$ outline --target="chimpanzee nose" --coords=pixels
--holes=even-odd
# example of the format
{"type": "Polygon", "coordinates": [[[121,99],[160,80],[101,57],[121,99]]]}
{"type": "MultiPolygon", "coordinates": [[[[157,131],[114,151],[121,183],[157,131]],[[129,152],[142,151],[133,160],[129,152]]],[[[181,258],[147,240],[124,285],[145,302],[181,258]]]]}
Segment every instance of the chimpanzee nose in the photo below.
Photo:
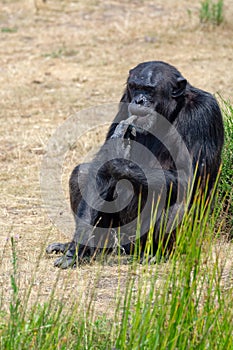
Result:
{"type": "Polygon", "coordinates": [[[145,96],[146,95],[141,94],[135,97],[134,98],[132,102],[136,103],[134,104],[142,105],[142,106],[146,104],[147,100],[145,96]]]}

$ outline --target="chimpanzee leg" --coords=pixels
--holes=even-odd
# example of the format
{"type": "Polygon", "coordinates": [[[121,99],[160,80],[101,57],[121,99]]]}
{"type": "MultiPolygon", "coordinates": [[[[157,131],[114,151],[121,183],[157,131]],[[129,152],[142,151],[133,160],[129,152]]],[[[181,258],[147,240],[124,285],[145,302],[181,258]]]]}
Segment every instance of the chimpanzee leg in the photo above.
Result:
{"type": "Polygon", "coordinates": [[[71,208],[73,212],[74,215],[77,215],[78,206],[82,198],[82,190],[83,192],[86,185],[88,175],[90,164],[91,163],[84,163],[75,167],[70,177],[69,184],[70,202],[71,208]]]}
{"type": "MultiPolygon", "coordinates": [[[[73,209],[77,208],[75,214],[76,228],[73,240],[69,244],[65,254],[56,260],[54,264],[56,266],[64,269],[75,266],[77,257],[81,260],[86,256],[93,255],[95,250],[100,250],[105,246],[105,242],[108,238],[109,229],[112,223],[112,218],[115,215],[113,207],[109,213],[109,207],[113,199],[116,182],[113,178],[109,179],[106,174],[100,171],[96,173],[93,169],[95,166],[88,170],[88,177],[84,188],[82,190],[80,182],[78,186],[74,179],[76,178],[76,171],[80,175],[82,168],[74,171],[74,175],[71,178],[71,201],[73,209]],[[73,196],[74,195],[73,188],[75,192],[81,199],[78,204],[73,196]]],[[[52,248],[57,251],[61,244],[53,244],[52,248]]],[[[51,251],[50,245],[46,251],[51,251]]],[[[85,168],[81,176],[85,173],[85,168]]]]}
{"type": "MultiPolygon", "coordinates": [[[[134,190],[134,195],[129,204],[120,212],[119,217],[121,232],[121,238],[120,245],[124,248],[126,253],[133,253],[136,242],[136,233],[138,228],[140,227],[140,242],[141,250],[144,250],[147,239],[147,235],[151,225],[154,227],[153,242],[153,252],[155,253],[157,249],[159,240],[159,223],[164,212],[164,209],[167,214],[167,230],[170,231],[170,226],[172,229],[172,224],[176,218],[176,214],[181,210],[179,205],[174,205],[175,203],[180,204],[184,199],[182,195],[180,199],[177,195],[177,176],[175,172],[157,169],[155,170],[146,169],[146,177],[137,166],[132,165],[116,160],[112,166],[112,173],[116,175],[119,179],[124,178],[129,180],[133,186],[134,190]],[[167,211],[168,199],[172,210],[167,211]],[[172,191],[169,189],[172,183],[172,191]]],[[[185,189],[186,184],[184,178],[183,185],[185,189]]],[[[168,237],[165,235],[164,241],[166,242],[168,237]]],[[[186,193],[185,190],[179,192],[186,193]]]]}

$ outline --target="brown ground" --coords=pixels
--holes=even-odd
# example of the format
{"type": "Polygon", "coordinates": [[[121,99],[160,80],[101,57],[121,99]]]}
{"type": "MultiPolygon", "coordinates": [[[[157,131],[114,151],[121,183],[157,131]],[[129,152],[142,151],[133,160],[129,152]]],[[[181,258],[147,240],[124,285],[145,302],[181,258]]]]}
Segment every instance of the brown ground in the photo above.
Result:
{"type": "MultiPolygon", "coordinates": [[[[84,266],[74,271],[59,271],[53,267],[53,259],[48,259],[44,253],[45,240],[50,242],[67,240],[66,236],[52,225],[42,207],[39,179],[40,168],[47,142],[57,127],[72,114],[88,107],[93,107],[106,103],[119,101],[123,90],[128,70],[141,61],[152,60],[163,60],[175,65],[193,85],[213,93],[218,93],[226,99],[232,97],[233,87],[233,43],[232,38],[233,20],[233,10],[230,0],[225,1],[225,21],[222,26],[215,28],[200,25],[198,17],[199,2],[188,0],[154,1],[147,0],[117,1],[80,0],[76,1],[61,0],[35,1],[24,0],[18,1],[6,0],[1,3],[0,22],[0,60],[1,104],[0,113],[1,123],[0,130],[1,192],[0,243],[3,253],[0,270],[0,282],[2,286],[4,299],[9,300],[10,294],[9,276],[12,271],[12,264],[10,244],[8,238],[13,235],[17,244],[18,267],[22,290],[27,290],[33,278],[32,301],[39,294],[39,302],[47,299],[57,278],[58,287],[55,297],[59,297],[62,289],[66,299],[70,291],[75,297],[80,298],[88,293],[90,283],[99,268],[98,264],[84,266]]],[[[118,282],[119,272],[123,279],[127,274],[127,265],[123,265],[119,268],[115,265],[108,264],[104,269],[98,286],[96,299],[101,309],[106,310],[106,306],[111,305],[118,282]]],[[[84,153],[104,137],[98,128],[98,135],[95,130],[91,136],[84,137],[82,145],[68,153],[64,172],[68,174],[84,153]]],[[[67,191],[68,175],[63,182],[67,191]]],[[[232,263],[229,259],[227,265],[230,272],[232,263]]],[[[223,252],[230,247],[223,244],[223,252]]],[[[162,276],[167,267],[161,267],[162,276]]]]}

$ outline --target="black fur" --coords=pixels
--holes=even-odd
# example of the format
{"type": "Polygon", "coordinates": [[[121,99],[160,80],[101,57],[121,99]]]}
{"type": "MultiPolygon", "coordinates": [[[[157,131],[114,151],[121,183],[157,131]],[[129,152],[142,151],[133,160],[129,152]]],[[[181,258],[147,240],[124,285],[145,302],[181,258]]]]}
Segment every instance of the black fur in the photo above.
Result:
{"type": "MultiPolygon", "coordinates": [[[[111,233],[113,228],[117,230],[127,224],[127,232],[122,232],[122,239],[118,243],[126,253],[130,253],[133,246],[130,242],[130,235],[135,236],[135,223],[130,226],[132,221],[137,218],[139,199],[140,198],[141,211],[149,203],[148,208],[157,200],[165,181],[168,194],[172,183],[172,190],[170,194],[169,205],[180,208],[185,195],[179,197],[179,187],[187,188],[187,183],[178,184],[178,175],[177,162],[179,157],[179,167],[185,166],[187,160],[185,154],[182,160],[182,150],[177,139],[169,128],[161,131],[163,135],[177,156],[177,160],[172,156],[167,148],[163,143],[146,125],[151,123],[147,116],[151,115],[157,117],[161,115],[174,126],[185,144],[191,158],[193,173],[197,165],[197,171],[194,192],[199,180],[201,189],[207,187],[207,195],[209,195],[215,182],[220,164],[224,135],[222,118],[220,110],[216,100],[211,94],[191,86],[175,67],[160,61],[142,63],[130,71],[125,91],[122,97],[118,113],[109,130],[104,144],[91,163],[77,166],[72,173],[70,180],[70,199],[76,222],[76,229],[73,240],[69,245],[57,243],[52,244],[47,248],[47,252],[63,252],[63,256],[56,260],[55,266],[65,268],[75,265],[78,256],[80,261],[85,255],[92,255],[96,247],[100,247],[108,239],[110,243],[108,247],[115,244],[111,233]],[[144,167],[140,167],[132,158],[123,157],[127,152],[127,142],[133,142],[144,146],[151,151],[152,157],[147,159],[147,154],[142,156],[144,167]],[[134,194],[129,203],[122,209],[108,211],[113,200],[123,193],[123,198],[128,196],[130,189],[125,182],[117,195],[116,190],[116,185],[119,180],[129,180],[133,187],[134,194]],[[109,140],[120,140],[120,151],[114,150],[118,157],[111,158],[112,149],[109,140]],[[136,120],[127,125],[124,121],[135,115],[136,120]],[[87,203],[80,192],[80,186],[85,193],[85,197],[91,200],[87,203]],[[93,195],[96,185],[100,197],[93,195]],[[157,159],[160,164],[160,169],[157,163],[153,163],[153,159],[157,159]],[[94,231],[90,230],[90,226],[97,227],[94,231]],[[101,204],[101,198],[106,201],[101,204]],[[96,206],[102,209],[95,210],[96,206]]],[[[148,225],[150,221],[150,213],[147,209],[141,217],[141,229],[145,228],[145,233],[141,238],[142,252],[147,238],[148,225]]],[[[161,212],[158,212],[154,232],[154,254],[157,248],[159,225],[161,212]]],[[[134,149],[134,144],[130,144],[129,149],[134,158],[138,151],[134,149]]],[[[159,127],[159,120],[154,128],[159,127]]]]}

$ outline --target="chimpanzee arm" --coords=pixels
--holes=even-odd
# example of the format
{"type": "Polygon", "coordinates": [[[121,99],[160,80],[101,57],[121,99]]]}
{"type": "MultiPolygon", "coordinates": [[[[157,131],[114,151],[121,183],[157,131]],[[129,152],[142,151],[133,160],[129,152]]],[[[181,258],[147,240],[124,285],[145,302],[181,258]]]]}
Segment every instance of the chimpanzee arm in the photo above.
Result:
{"type": "Polygon", "coordinates": [[[140,186],[149,186],[155,191],[160,191],[163,185],[168,185],[172,183],[176,186],[177,184],[177,170],[163,170],[158,168],[154,169],[149,168],[141,170],[138,165],[128,160],[122,159],[114,159],[109,162],[105,174],[109,173],[114,178],[118,181],[122,179],[127,179],[133,184],[140,186]]]}

